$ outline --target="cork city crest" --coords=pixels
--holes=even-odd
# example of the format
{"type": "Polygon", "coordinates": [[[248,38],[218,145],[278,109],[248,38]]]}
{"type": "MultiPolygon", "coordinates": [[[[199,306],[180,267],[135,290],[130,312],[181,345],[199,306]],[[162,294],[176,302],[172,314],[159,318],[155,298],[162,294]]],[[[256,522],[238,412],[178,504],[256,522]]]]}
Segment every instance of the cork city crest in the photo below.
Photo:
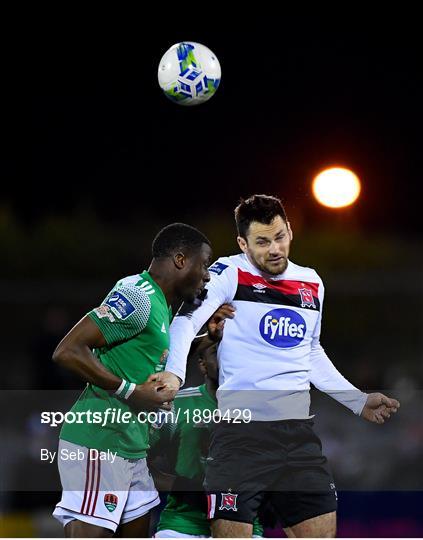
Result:
{"type": "Polygon", "coordinates": [[[104,497],[104,503],[106,507],[109,512],[113,512],[116,508],[118,503],[118,497],[115,495],[110,493],[106,493],[104,497]]]}

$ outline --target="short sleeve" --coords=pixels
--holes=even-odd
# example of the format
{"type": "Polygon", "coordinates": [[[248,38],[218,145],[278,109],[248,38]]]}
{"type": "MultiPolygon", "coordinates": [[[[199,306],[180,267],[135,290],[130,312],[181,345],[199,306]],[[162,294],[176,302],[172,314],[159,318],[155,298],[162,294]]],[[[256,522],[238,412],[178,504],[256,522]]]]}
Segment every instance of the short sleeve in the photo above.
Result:
{"type": "Polygon", "coordinates": [[[117,285],[109,294],[100,306],[87,314],[97,325],[109,345],[128,340],[143,331],[147,325],[151,311],[151,302],[148,294],[139,287],[131,284],[127,285],[117,285]]]}

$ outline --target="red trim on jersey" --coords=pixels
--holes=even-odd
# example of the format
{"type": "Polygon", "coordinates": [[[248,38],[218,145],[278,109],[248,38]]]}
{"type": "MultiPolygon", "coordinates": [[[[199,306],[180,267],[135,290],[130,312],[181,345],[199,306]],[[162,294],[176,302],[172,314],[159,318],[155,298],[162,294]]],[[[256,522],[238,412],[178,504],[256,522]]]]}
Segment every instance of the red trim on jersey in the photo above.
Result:
{"type": "Polygon", "coordinates": [[[252,286],[256,284],[260,284],[264,285],[268,288],[277,290],[286,295],[299,295],[299,289],[304,288],[308,288],[312,291],[313,297],[318,298],[318,293],[319,283],[317,283],[293,280],[267,280],[260,276],[251,274],[247,272],[245,272],[238,268],[238,285],[252,286]]]}
{"type": "Polygon", "coordinates": [[[87,458],[86,477],[86,481],[84,491],[84,498],[81,506],[80,513],[84,514],[84,508],[87,496],[88,491],[87,491],[89,480],[89,469],[90,461],[88,458],[89,454],[89,450],[88,448],[87,458]]]}
{"type": "Polygon", "coordinates": [[[94,514],[94,511],[96,507],[99,492],[99,488],[101,469],[101,462],[99,459],[98,462],[97,481],[96,488],[96,492],[93,504],[93,507],[91,512],[91,516],[95,515],[94,514]]]}

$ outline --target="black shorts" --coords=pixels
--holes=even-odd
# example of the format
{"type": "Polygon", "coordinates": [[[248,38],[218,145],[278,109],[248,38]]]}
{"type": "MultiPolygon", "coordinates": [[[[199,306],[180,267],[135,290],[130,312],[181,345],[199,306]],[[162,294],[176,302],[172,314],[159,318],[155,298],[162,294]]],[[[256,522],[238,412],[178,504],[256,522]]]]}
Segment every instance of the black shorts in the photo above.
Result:
{"type": "Polygon", "coordinates": [[[313,431],[313,421],[308,419],[242,423],[237,424],[224,422],[215,425],[206,469],[205,488],[208,494],[208,515],[210,519],[223,519],[240,522],[252,523],[257,515],[259,509],[266,501],[270,503],[277,515],[282,526],[289,527],[308,519],[337,510],[337,497],[333,478],[329,469],[326,457],[322,455],[321,441],[313,431]]]}

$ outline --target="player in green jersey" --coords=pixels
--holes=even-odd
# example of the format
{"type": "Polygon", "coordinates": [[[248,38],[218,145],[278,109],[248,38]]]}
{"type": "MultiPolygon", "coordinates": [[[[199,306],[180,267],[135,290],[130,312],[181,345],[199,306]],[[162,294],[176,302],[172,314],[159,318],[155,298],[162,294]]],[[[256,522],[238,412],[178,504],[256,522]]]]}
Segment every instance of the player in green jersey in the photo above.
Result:
{"type": "MultiPolygon", "coordinates": [[[[173,412],[164,415],[165,421],[160,425],[152,426],[151,445],[149,460],[166,455],[166,466],[173,474],[165,473],[153,467],[152,472],[160,489],[170,492],[167,499],[167,504],[161,513],[155,538],[173,538],[177,537],[194,538],[211,537],[210,522],[207,517],[207,499],[203,487],[203,482],[211,431],[213,427],[213,412],[217,410],[216,392],[218,384],[217,363],[215,345],[203,351],[199,358],[200,369],[205,376],[205,383],[197,387],[187,388],[179,391],[175,398],[173,412]]],[[[215,313],[213,322],[220,321],[227,317],[232,317],[229,306],[222,306],[221,310],[215,313]]],[[[253,537],[261,537],[264,531],[257,519],[253,528],[253,537]]],[[[197,355],[191,354],[191,360],[197,355]]]]}
{"type": "MultiPolygon", "coordinates": [[[[161,513],[155,537],[173,537],[176,533],[182,537],[210,537],[210,527],[207,517],[207,501],[202,485],[204,477],[204,468],[208,450],[211,425],[201,421],[201,415],[204,410],[213,411],[216,407],[215,395],[217,384],[211,377],[206,377],[206,382],[198,387],[184,389],[179,391],[175,398],[172,416],[167,416],[162,425],[152,426],[150,459],[157,455],[159,461],[165,457],[167,474],[152,468],[152,472],[159,489],[170,492],[168,496],[166,506],[161,513]],[[192,416],[195,412],[200,414],[194,423],[192,416]]],[[[200,365],[204,369],[204,361],[200,361],[200,365]]]]}
{"type": "Polygon", "coordinates": [[[60,434],[58,461],[63,490],[62,498],[53,514],[64,525],[66,537],[111,537],[120,523],[123,536],[148,536],[149,510],[160,502],[144,458],[149,445],[148,428],[144,411],[170,407],[167,403],[174,398],[181,381],[169,373],[165,383],[149,380],[151,376],[164,368],[169,345],[169,327],[171,316],[171,306],[179,306],[183,301],[192,302],[200,295],[209,279],[208,267],[210,263],[211,249],[208,239],[198,230],[188,225],[177,223],[163,228],[153,241],[152,250],[153,259],[148,270],[118,281],[101,305],[90,312],[66,335],[56,348],[53,358],[57,363],[74,372],[87,382],[87,386],[71,410],[81,418],[90,411],[99,421],[64,424],[60,434]]]}

